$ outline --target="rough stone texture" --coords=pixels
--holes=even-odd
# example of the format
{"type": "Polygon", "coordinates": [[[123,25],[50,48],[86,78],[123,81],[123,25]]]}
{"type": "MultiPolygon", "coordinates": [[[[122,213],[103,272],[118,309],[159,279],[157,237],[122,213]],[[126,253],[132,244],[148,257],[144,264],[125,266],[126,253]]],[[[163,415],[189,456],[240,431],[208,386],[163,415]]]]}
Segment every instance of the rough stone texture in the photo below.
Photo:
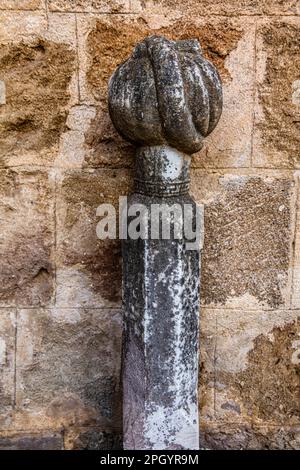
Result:
{"type": "Polygon", "coordinates": [[[83,156],[83,161],[82,165],[85,167],[99,167],[103,166],[106,167],[125,168],[133,166],[134,156],[134,147],[126,141],[121,138],[121,137],[114,128],[109,115],[108,110],[99,107],[95,117],[86,131],[83,137],[83,140],[88,149],[83,156]]]}
{"type": "Polygon", "coordinates": [[[120,418],[119,403],[119,380],[121,333],[121,323],[120,312],[116,310],[93,309],[93,310],[60,309],[44,310],[28,309],[19,311],[18,316],[17,351],[16,401],[17,411],[38,416],[45,423],[65,425],[81,425],[98,424],[108,426],[111,421],[116,428],[120,418]]]}
{"type": "Polygon", "coordinates": [[[200,419],[200,427],[203,422],[208,423],[214,420],[214,402],[215,392],[214,388],[215,384],[215,376],[214,372],[215,366],[216,340],[217,340],[216,329],[216,312],[213,310],[201,308],[200,319],[200,343],[199,366],[199,410],[201,410],[200,419]]]}
{"type": "Polygon", "coordinates": [[[257,122],[254,145],[254,162],[256,166],[285,168],[300,168],[300,153],[299,149],[300,139],[300,103],[297,97],[299,86],[299,74],[300,60],[299,56],[300,38],[300,18],[299,20],[286,22],[280,21],[269,24],[264,24],[259,28],[258,53],[258,91],[256,113],[257,122]]]}
{"type": "Polygon", "coordinates": [[[204,426],[202,430],[200,439],[201,447],[205,449],[228,450],[300,450],[300,426],[293,426],[286,428],[275,426],[248,426],[227,424],[225,428],[223,423],[221,426],[204,426]]]}
{"type": "Polygon", "coordinates": [[[300,370],[299,364],[295,365],[292,360],[292,349],[293,345],[298,338],[299,326],[298,322],[293,322],[282,327],[274,327],[267,338],[262,334],[257,337],[254,342],[254,348],[249,354],[248,358],[249,364],[246,371],[239,373],[234,380],[239,393],[246,409],[249,414],[254,413],[261,421],[282,422],[282,424],[289,424],[293,422],[299,424],[300,413],[298,404],[300,395],[300,378],[299,374],[300,370]]]}
{"type": "Polygon", "coordinates": [[[71,432],[65,436],[65,443],[66,449],[71,450],[121,450],[123,447],[122,439],[122,435],[114,433],[103,432],[102,428],[98,429],[96,427],[92,429],[88,428],[79,429],[75,434],[71,432]]]}
{"type": "Polygon", "coordinates": [[[137,42],[141,41],[146,36],[151,34],[163,35],[170,39],[187,39],[194,38],[199,40],[204,56],[215,64],[222,77],[229,78],[230,74],[225,64],[225,60],[231,51],[237,47],[238,40],[242,37],[242,28],[227,20],[222,24],[212,22],[203,24],[199,21],[192,23],[186,19],[174,20],[168,27],[159,24],[157,28],[150,20],[139,18],[134,21],[134,29],[132,23],[119,16],[114,20],[107,18],[97,20],[94,26],[89,32],[87,44],[91,60],[87,76],[88,83],[96,99],[105,99],[107,95],[107,84],[110,77],[118,65],[128,58],[137,42]]]}
{"type": "Polygon", "coordinates": [[[299,311],[277,311],[261,312],[245,311],[242,319],[239,311],[221,311],[216,312],[217,338],[215,365],[215,379],[217,384],[214,407],[217,419],[232,422],[247,422],[255,424],[275,425],[280,424],[292,425],[299,424],[299,415],[298,404],[300,388],[299,371],[299,366],[297,358],[297,342],[299,330],[299,311]],[[228,359],[234,351],[235,357],[229,364],[228,359]],[[235,331],[234,342],[232,338],[232,331],[235,331]]]}
{"type": "Polygon", "coordinates": [[[8,166],[12,161],[19,165],[31,154],[38,155],[37,164],[46,163],[52,154],[52,148],[58,144],[59,138],[64,129],[66,121],[66,106],[69,100],[68,87],[74,67],[74,54],[67,46],[40,39],[38,39],[28,44],[24,43],[2,45],[0,49],[0,58],[1,78],[6,84],[6,105],[0,108],[0,143],[1,151],[0,156],[1,166],[8,166]]]}
{"type": "Polygon", "coordinates": [[[230,175],[216,176],[212,174],[208,177],[195,172],[192,186],[196,201],[205,203],[205,223],[204,246],[202,257],[202,302],[206,304],[238,306],[244,301],[245,306],[252,304],[254,308],[259,303],[269,308],[275,308],[289,302],[287,289],[289,285],[289,266],[290,246],[292,242],[292,227],[291,216],[294,188],[294,181],[280,176],[258,177],[251,175],[230,175]]]}
{"type": "Polygon", "coordinates": [[[295,308],[300,308],[300,291],[299,287],[300,283],[300,218],[299,214],[300,208],[300,198],[299,185],[300,181],[299,177],[299,173],[296,178],[296,182],[298,189],[298,193],[296,202],[297,212],[296,217],[294,245],[293,273],[294,271],[292,290],[292,306],[295,308]]]}
{"type": "Polygon", "coordinates": [[[27,434],[22,435],[22,434],[15,435],[0,436],[0,450],[63,450],[63,440],[62,435],[49,433],[44,435],[38,434],[37,435],[31,434],[27,435],[27,434]]]}
{"type": "Polygon", "coordinates": [[[31,11],[15,10],[13,11],[9,10],[0,10],[0,18],[1,22],[0,37],[1,44],[15,44],[24,41],[29,42],[44,34],[46,32],[47,24],[47,18],[43,11],[31,11]]]}
{"type": "Polygon", "coordinates": [[[202,418],[201,446],[212,448],[273,449],[300,448],[299,429],[299,413],[298,406],[300,381],[299,380],[299,310],[262,311],[244,310],[241,316],[241,310],[217,309],[219,310],[204,309],[202,314],[210,327],[205,330],[208,346],[209,358],[213,358],[214,367],[210,367],[211,359],[205,361],[208,372],[205,379],[205,391],[202,403],[202,418]]]}
{"type": "Polygon", "coordinates": [[[71,11],[80,12],[99,12],[120,13],[125,12],[129,10],[129,0],[48,0],[49,8],[50,11],[73,12],[71,11]]]}
{"type": "Polygon", "coordinates": [[[131,182],[130,175],[125,171],[105,170],[80,172],[76,171],[66,172],[60,184],[57,202],[57,239],[58,249],[57,272],[57,304],[64,307],[77,306],[88,306],[92,307],[121,305],[121,246],[119,240],[101,240],[97,238],[96,226],[100,219],[96,214],[97,207],[103,203],[111,203],[118,209],[118,198],[130,191],[131,182]]]}
{"type": "Polygon", "coordinates": [[[25,170],[12,169],[0,171],[1,176],[0,191],[1,196],[0,209],[1,232],[0,255],[1,259],[0,266],[1,283],[0,288],[0,305],[5,306],[17,305],[22,306],[48,305],[51,301],[54,290],[54,270],[52,256],[52,250],[54,242],[54,186],[50,175],[45,171],[37,171],[29,168],[25,170]]]}
{"type": "MultiPolygon", "coordinates": [[[[59,150],[55,160],[55,166],[70,168],[88,166],[89,161],[93,167],[93,156],[92,147],[97,145],[96,139],[94,142],[89,142],[88,138],[84,137],[91,127],[91,122],[95,122],[94,118],[96,113],[95,108],[92,106],[75,104],[70,110],[67,118],[65,131],[61,136],[59,150]]],[[[101,125],[106,125],[100,117],[101,125]]]]}
{"type": "Polygon", "coordinates": [[[129,21],[117,15],[112,21],[106,17],[88,26],[85,18],[79,21],[79,38],[88,35],[87,45],[82,46],[82,56],[90,56],[89,65],[83,61],[87,80],[81,79],[81,95],[97,104],[98,112],[95,119],[86,135],[86,143],[93,146],[86,160],[87,164],[100,165],[130,165],[128,158],[133,152],[125,141],[120,145],[120,140],[108,119],[106,111],[107,83],[110,76],[117,66],[129,56],[135,44],[149,34],[161,34],[171,39],[180,39],[197,38],[200,42],[204,57],[210,60],[217,68],[224,83],[224,112],[218,127],[218,131],[209,136],[202,152],[194,156],[193,166],[208,167],[245,166],[250,159],[252,123],[253,80],[254,74],[254,26],[250,21],[240,23],[215,20],[209,22],[198,19],[192,22],[186,18],[166,24],[166,18],[151,19],[143,18],[129,21]],[[228,121],[232,132],[228,133],[228,121]],[[110,158],[106,157],[108,149],[110,158]]]}
{"type": "Polygon", "coordinates": [[[43,8],[43,1],[41,0],[0,0],[0,10],[10,9],[19,10],[32,10],[39,9],[43,8]]]}
{"type": "Polygon", "coordinates": [[[300,14],[300,9],[299,0],[245,0],[241,2],[238,0],[218,0],[213,2],[210,0],[185,0],[184,2],[176,0],[133,0],[133,6],[137,11],[147,9],[151,10],[151,12],[164,12],[166,13],[173,10],[186,13],[188,11],[190,15],[196,14],[205,16],[214,15],[236,16],[245,15],[251,15],[276,14],[280,15],[285,14],[300,14]]]}
{"type": "MultiPolygon", "coordinates": [[[[20,390],[20,383],[15,381],[15,306],[32,307],[58,301],[65,309],[54,308],[60,318],[85,316],[84,304],[91,316],[93,308],[120,305],[120,250],[118,246],[95,245],[96,208],[99,201],[114,200],[131,191],[131,176],[125,169],[134,165],[134,148],[114,132],[107,110],[107,80],[118,64],[127,59],[136,43],[151,34],[162,34],[171,39],[195,38],[200,40],[204,57],[217,66],[223,83],[224,99],[223,113],[216,132],[207,138],[201,151],[192,157],[193,193],[198,202],[204,204],[209,238],[206,242],[203,272],[206,280],[201,293],[206,306],[201,313],[200,399],[201,447],[208,448],[299,449],[298,384],[297,380],[299,351],[297,318],[300,307],[300,263],[299,188],[299,153],[299,57],[299,1],[178,0],[131,2],[57,0],[48,2],[49,12],[45,10],[45,2],[36,0],[0,0],[1,81],[6,84],[5,105],[0,104],[1,124],[9,125],[12,116],[22,120],[30,115],[35,128],[0,130],[1,150],[13,144],[14,150],[2,155],[0,165],[14,167],[1,173],[1,226],[0,230],[1,288],[1,309],[0,336],[6,342],[6,362],[1,365],[0,430],[2,438],[46,437],[59,436],[64,427],[64,448],[117,447],[120,434],[120,392],[112,407],[115,418],[102,417],[78,397],[72,377],[67,374],[59,396],[49,412],[47,403],[14,406],[15,389],[20,390]],[[224,181],[238,181],[239,177],[248,183],[225,189],[224,181]],[[104,167],[116,172],[116,178],[106,177],[104,167]],[[44,55],[35,46],[41,42],[46,45],[44,55]],[[3,64],[3,50],[11,65],[3,64]],[[44,165],[54,167],[53,171],[45,172],[44,165]]],[[[67,340],[62,324],[55,342],[56,358],[67,340]]],[[[86,388],[88,369],[85,360],[78,362],[77,374],[86,388]]],[[[117,340],[113,359],[106,358],[112,370],[121,359],[117,340]]],[[[37,363],[46,363],[53,355],[49,344],[37,363]]],[[[104,326],[103,346],[111,343],[110,328],[104,326]]],[[[102,397],[108,395],[111,385],[98,385],[102,397]]],[[[48,395],[46,383],[41,379],[37,386],[48,395]]],[[[36,330],[29,321],[28,336],[33,337],[36,330]]],[[[83,328],[83,334],[90,334],[90,328],[83,328]]],[[[40,317],[38,308],[31,317],[40,317]]]]}
{"type": "Polygon", "coordinates": [[[0,399],[1,403],[0,422],[2,425],[8,417],[10,410],[14,403],[14,385],[15,363],[15,329],[16,321],[14,309],[1,309],[0,324],[0,369],[1,373],[0,384],[0,399]]]}

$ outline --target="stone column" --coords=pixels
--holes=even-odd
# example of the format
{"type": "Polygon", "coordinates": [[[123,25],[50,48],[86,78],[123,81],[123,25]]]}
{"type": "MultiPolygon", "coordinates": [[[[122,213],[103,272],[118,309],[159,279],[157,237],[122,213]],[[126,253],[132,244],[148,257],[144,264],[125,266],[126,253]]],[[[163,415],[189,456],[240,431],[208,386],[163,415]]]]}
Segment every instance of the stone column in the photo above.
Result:
{"type": "Polygon", "coordinates": [[[198,40],[172,41],[153,35],[137,45],[131,57],[116,70],[110,81],[109,92],[109,105],[111,118],[118,132],[126,139],[136,144],[135,192],[128,200],[128,225],[135,219],[134,208],[140,207],[140,238],[123,240],[123,279],[124,327],[122,368],[123,374],[123,401],[124,449],[199,449],[198,398],[199,276],[199,235],[202,229],[198,210],[194,200],[188,195],[190,176],[190,155],[201,149],[203,140],[215,127],[220,117],[222,106],[222,93],[219,75],[213,65],[202,57],[198,40]],[[169,222],[170,234],[164,231],[163,224],[169,222]]]}

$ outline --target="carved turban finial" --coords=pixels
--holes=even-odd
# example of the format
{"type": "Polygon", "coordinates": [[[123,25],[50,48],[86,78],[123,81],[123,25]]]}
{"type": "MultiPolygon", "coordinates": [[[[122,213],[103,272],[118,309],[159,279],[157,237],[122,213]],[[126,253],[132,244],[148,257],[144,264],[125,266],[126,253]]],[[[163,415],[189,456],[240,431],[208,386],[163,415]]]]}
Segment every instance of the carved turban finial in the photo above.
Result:
{"type": "Polygon", "coordinates": [[[222,88],[219,75],[215,67],[202,56],[198,40],[188,40],[172,41],[160,36],[151,36],[138,43],[129,59],[118,67],[111,78],[109,86],[109,107],[110,115],[114,125],[120,134],[127,140],[140,145],[168,145],[189,154],[196,152],[201,149],[203,140],[215,127],[220,117],[222,109],[222,88]]]}

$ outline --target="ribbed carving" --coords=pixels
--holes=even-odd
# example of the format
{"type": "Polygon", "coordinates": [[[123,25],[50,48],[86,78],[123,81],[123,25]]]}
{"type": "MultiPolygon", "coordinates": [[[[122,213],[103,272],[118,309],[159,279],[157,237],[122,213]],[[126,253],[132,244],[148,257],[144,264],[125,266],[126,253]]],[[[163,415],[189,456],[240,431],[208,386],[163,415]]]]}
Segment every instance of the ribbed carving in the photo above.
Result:
{"type": "Polygon", "coordinates": [[[222,109],[222,89],[219,75],[215,67],[202,56],[198,40],[171,41],[155,35],[147,38],[137,45],[131,57],[117,68],[110,81],[109,90],[109,107],[111,118],[116,128],[125,139],[141,145],[157,145],[166,144],[186,153],[191,154],[201,149],[203,140],[215,127],[220,117],[222,109]]]}

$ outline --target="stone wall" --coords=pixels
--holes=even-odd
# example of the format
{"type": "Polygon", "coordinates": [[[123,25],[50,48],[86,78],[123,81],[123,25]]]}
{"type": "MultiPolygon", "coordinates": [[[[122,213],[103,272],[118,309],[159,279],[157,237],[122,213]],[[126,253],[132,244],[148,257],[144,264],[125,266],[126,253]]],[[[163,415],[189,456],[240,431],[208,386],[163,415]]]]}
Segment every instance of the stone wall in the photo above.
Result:
{"type": "Polygon", "coordinates": [[[299,193],[300,145],[300,2],[295,0],[184,0],[0,0],[0,220],[1,274],[0,297],[0,448],[119,449],[121,436],[120,371],[121,309],[120,243],[96,239],[96,207],[102,202],[118,203],[118,197],[129,193],[132,186],[133,148],[116,134],[109,119],[106,104],[108,78],[116,66],[128,56],[137,40],[156,32],[171,38],[199,38],[204,53],[220,70],[224,88],[224,111],[217,129],[206,141],[204,149],[193,157],[192,192],[197,201],[205,205],[205,236],[202,262],[201,355],[200,361],[201,427],[202,448],[300,449],[300,197],[299,193]]]}

